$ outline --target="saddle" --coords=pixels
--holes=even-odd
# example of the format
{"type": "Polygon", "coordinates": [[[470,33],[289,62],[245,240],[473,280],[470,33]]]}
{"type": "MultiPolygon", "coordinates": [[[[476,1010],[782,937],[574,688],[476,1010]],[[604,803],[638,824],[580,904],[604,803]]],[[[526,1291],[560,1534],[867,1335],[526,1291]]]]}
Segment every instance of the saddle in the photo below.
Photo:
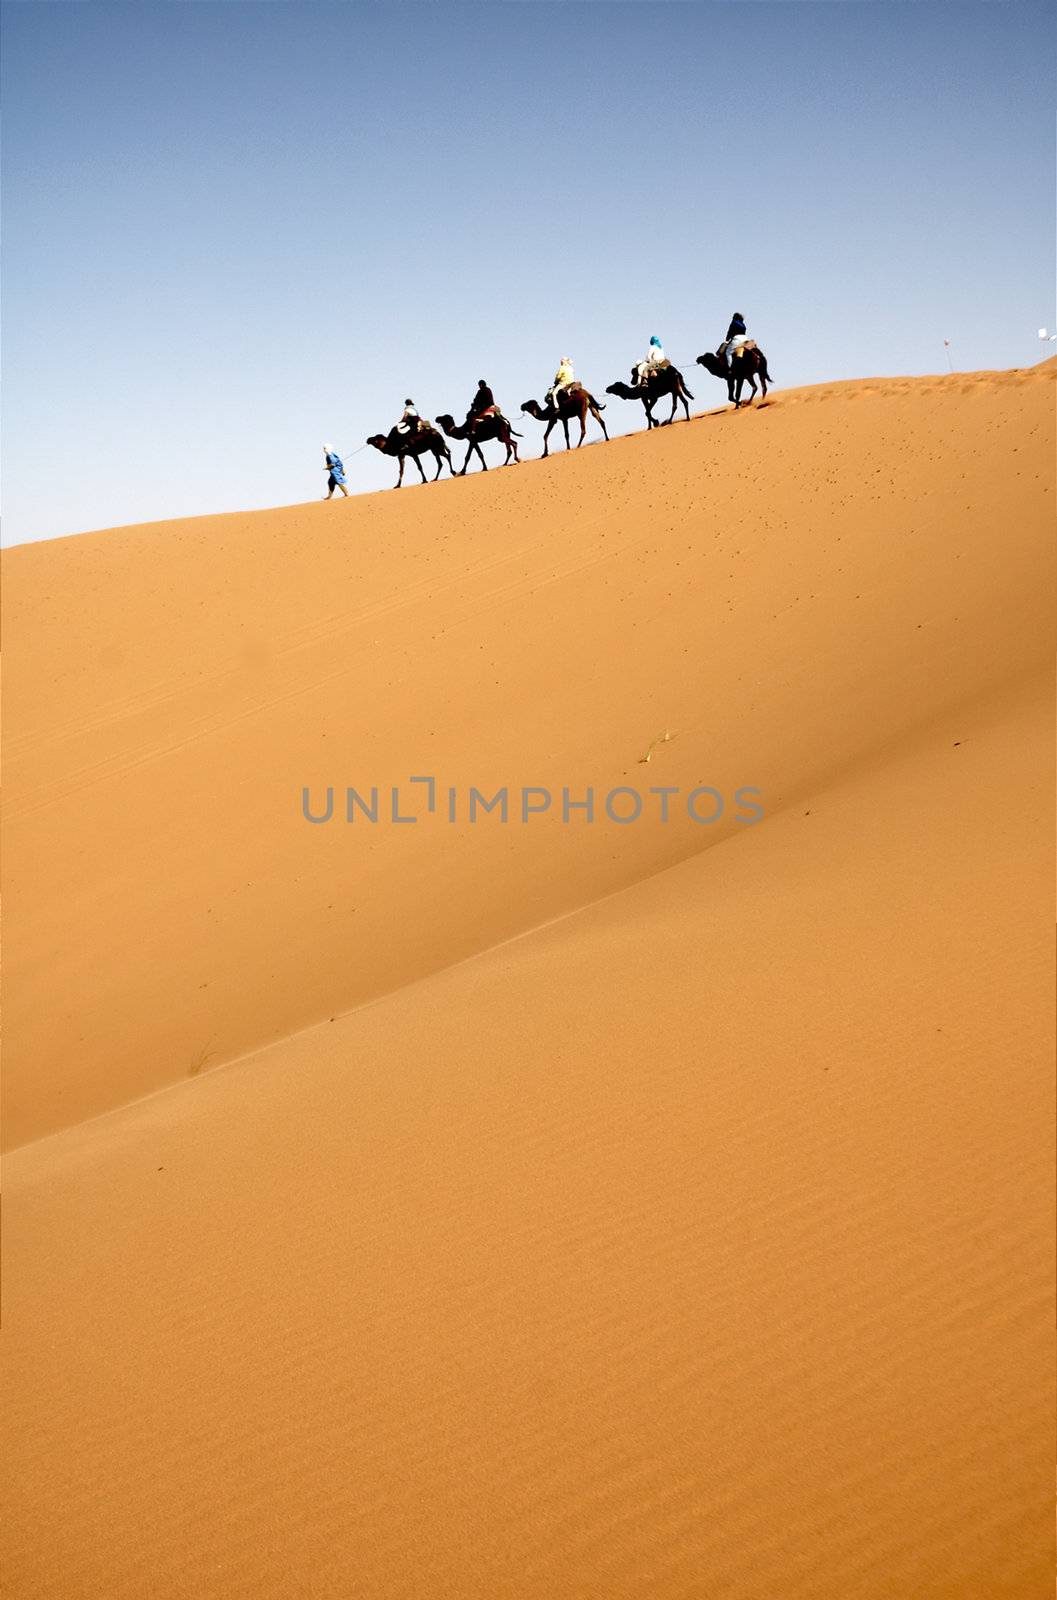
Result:
{"type": "Polygon", "coordinates": [[[749,353],[757,350],[757,345],[755,339],[748,339],[745,343],[730,352],[731,359],[735,359],[749,353]]]}
{"type": "Polygon", "coordinates": [[[405,429],[398,424],[391,429],[390,438],[396,441],[410,441],[430,435],[437,431],[432,423],[425,419],[419,418],[417,423],[405,429]]]}

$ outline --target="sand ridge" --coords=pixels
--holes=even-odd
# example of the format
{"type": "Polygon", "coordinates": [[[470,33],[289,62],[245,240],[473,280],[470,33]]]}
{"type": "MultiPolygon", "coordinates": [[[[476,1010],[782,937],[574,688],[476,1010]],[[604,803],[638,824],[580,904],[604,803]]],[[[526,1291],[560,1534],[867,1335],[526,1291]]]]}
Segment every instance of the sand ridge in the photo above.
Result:
{"type": "Polygon", "coordinates": [[[732,807],[717,827],[563,827],[557,814],[528,828],[426,826],[310,829],[300,818],[301,788],[390,786],[429,773],[442,785],[610,791],[614,785],[757,786],[772,813],[807,785],[901,736],[948,704],[1041,661],[1049,644],[1053,364],[1029,371],[779,391],[768,405],[464,480],[333,504],[121,530],[17,548],[5,556],[4,608],[8,643],[6,817],[8,960],[5,1139],[15,1145],[286,1036],[666,867],[730,834],[732,807]],[[639,760],[667,729],[678,737],[639,760]]]}

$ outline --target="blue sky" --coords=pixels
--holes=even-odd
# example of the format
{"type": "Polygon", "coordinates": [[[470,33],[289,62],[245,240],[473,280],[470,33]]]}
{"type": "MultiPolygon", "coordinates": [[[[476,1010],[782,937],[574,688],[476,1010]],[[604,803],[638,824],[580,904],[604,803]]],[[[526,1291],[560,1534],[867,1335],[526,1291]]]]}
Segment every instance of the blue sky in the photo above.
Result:
{"type": "MultiPolygon", "coordinates": [[[[1024,366],[1044,355],[1035,329],[1054,324],[1054,6],[1047,4],[758,3],[452,0],[430,4],[24,3],[3,5],[4,199],[4,540],[9,543],[122,523],[289,503],[321,494],[320,445],[325,438],[345,454],[354,491],[389,486],[394,468],[371,450],[349,459],[368,433],[386,429],[410,393],[426,414],[464,411],[479,375],[488,377],[509,414],[544,389],[564,351],[596,393],[623,375],[655,331],[681,363],[718,343],[733,309],[744,311],[780,386],[862,375],[944,370],[946,336],[957,368],[1024,366]]],[[[688,378],[700,405],[721,402],[722,388],[698,368],[688,378]]],[[[613,400],[607,415],[615,432],[642,424],[638,409],[613,400]]],[[[541,429],[525,419],[527,453],[538,454],[541,429]]]]}

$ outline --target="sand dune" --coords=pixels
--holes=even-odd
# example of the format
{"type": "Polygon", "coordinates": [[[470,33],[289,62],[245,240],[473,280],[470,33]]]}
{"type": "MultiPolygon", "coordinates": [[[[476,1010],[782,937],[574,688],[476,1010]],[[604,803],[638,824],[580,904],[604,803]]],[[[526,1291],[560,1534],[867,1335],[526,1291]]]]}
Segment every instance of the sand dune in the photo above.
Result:
{"type": "Polygon", "coordinates": [[[556,814],[524,828],[431,824],[312,828],[300,819],[301,788],[390,787],[427,774],[445,786],[546,785],[556,794],[639,783],[760,787],[768,812],[962,699],[1038,663],[1048,648],[1053,365],[1027,372],[871,382],[781,393],[764,410],[716,417],[507,471],[351,501],[121,530],[17,548],[6,556],[7,708],[7,981],[6,1140],[15,1145],[286,1036],[666,867],[735,831],[731,808],[716,827],[563,827],[556,814]],[[639,760],[665,730],[677,734],[643,767],[639,760]]]}
{"type": "Polygon", "coordinates": [[[12,552],[8,559],[8,1120],[5,1353],[13,1441],[4,1459],[9,1592],[20,1597],[454,1596],[863,1600],[1043,1595],[1052,1583],[1051,1080],[1051,667],[1053,362],[1030,372],[835,385],[503,474],[347,503],[96,534],[12,552]],[[299,817],[300,785],[386,784],[427,772],[452,785],[759,787],[767,815],[757,826],[446,823],[310,826],[299,817]]]}

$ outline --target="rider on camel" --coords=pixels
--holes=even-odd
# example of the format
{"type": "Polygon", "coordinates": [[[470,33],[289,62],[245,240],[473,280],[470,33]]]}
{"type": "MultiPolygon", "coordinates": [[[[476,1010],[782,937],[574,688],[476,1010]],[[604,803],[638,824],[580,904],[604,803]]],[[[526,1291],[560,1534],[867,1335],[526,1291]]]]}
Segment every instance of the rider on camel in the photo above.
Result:
{"type": "Polygon", "coordinates": [[[748,342],[748,338],[745,320],[741,312],[735,312],[731,320],[724,340],[717,349],[717,355],[723,358],[729,370],[731,353],[748,342]]]}
{"type": "Polygon", "coordinates": [[[547,392],[546,397],[548,405],[558,410],[561,391],[568,391],[576,382],[570,357],[563,355],[551,387],[547,392]]]}
{"type": "Polygon", "coordinates": [[[396,427],[396,432],[413,435],[425,430],[428,425],[424,423],[420,416],[413,400],[405,397],[404,408],[401,420],[396,427]]]}
{"type": "Polygon", "coordinates": [[[659,337],[655,335],[650,338],[649,348],[645,359],[638,364],[636,369],[637,377],[637,385],[641,387],[645,386],[650,376],[661,368],[669,364],[659,337]]]}
{"type": "Polygon", "coordinates": [[[483,378],[478,381],[478,387],[466,416],[466,427],[470,430],[476,421],[490,415],[501,416],[501,411],[496,402],[492,390],[483,378]]]}

